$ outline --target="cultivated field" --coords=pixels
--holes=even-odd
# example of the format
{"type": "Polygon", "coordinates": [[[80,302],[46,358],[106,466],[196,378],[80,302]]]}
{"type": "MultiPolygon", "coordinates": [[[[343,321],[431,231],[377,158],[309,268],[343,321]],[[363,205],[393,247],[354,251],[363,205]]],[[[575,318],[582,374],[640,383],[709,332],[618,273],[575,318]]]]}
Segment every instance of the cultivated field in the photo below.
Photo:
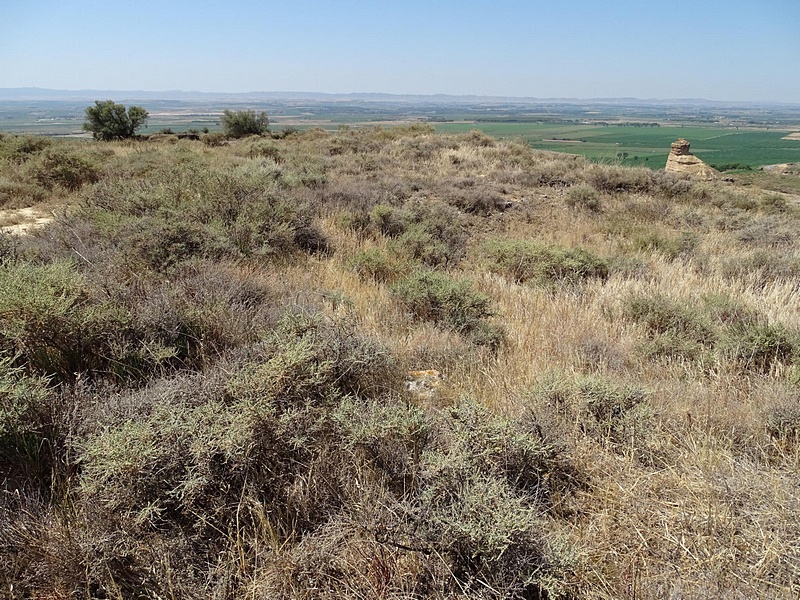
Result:
{"type": "Polygon", "coordinates": [[[800,592],[800,213],[796,195],[764,190],[754,172],[747,185],[697,182],[650,169],[598,163],[471,131],[451,136],[416,127],[314,130],[228,142],[212,135],[195,142],[164,134],[148,141],[99,143],[4,135],[0,139],[0,209],[45,204],[56,220],[26,236],[0,235],[0,589],[7,598],[437,598],[526,599],[797,598],[800,592]],[[408,390],[408,371],[438,370],[423,389],[408,390]]]}
{"type": "Polygon", "coordinates": [[[664,168],[671,143],[680,138],[690,140],[692,152],[708,164],[720,166],[736,164],[754,167],[779,163],[800,162],[800,139],[786,139],[787,132],[724,127],[667,126],[653,127],[639,127],[615,125],[549,124],[523,123],[479,123],[437,124],[435,129],[444,133],[461,133],[477,128],[491,136],[523,140],[534,148],[584,155],[593,160],[609,163],[620,163],[631,166],[645,166],[656,169],[664,168]]]}

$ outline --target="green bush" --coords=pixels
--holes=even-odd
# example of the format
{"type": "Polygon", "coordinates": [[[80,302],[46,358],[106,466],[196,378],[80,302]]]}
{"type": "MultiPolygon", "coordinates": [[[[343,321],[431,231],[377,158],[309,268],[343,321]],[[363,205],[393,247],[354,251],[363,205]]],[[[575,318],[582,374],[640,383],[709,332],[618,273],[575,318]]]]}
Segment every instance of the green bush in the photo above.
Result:
{"type": "Polygon", "coordinates": [[[26,183],[0,179],[0,207],[12,209],[17,208],[27,207],[40,202],[44,200],[48,192],[39,185],[32,183],[26,183]]]}
{"type": "Polygon", "coordinates": [[[227,142],[227,137],[225,133],[221,132],[209,132],[211,133],[206,133],[201,136],[201,140],[206,146],[211,147],[219,147],[225,145],[227,142]]]}
{"type": "Polygon", "coordinates": [[[247,110],[233,111],[226,109],[220,119],[225,135],[235,138],[240,138],[252,135],[261,135],[268,131],[269,121],[266,112],[257,113],[252,110],[247,110]]]}
{"type": "Polygon", "coordinates": [[[600,195],[596,189],[586,184],[579,184],[569,188],[565,194],[565,202],[569,207],[583,209],[593,212],[600,212],[602,205],[600,195]]]}
{"type": "Polygon", "coordinates": [[[733,259],[723,260],[720,270],[723,276],[729,279],[739,279],[749,284],[758,291],[773,282],[787,282],[796,281],[800,276],[800,258],[791,254],[783,254],[762,250],[757,250],[733,259]]]}
{"type": "Polygon", "coordinates": [[[675,301],[661,295],[648,295],[633,294],[624,301],[625,316],[645,326],[647,333],[647,340],[639,347],[648,358],[673,357],[681,357],[693,360],[701,359],[717,343],[718,331],[709,321],[706,315],[686,303],[675,301]]]}
{"type": "Polygon", "coordinates": [[[238,152],[250,158],[267,158],[272,160],[277,163],[282,162],[282,155],[280,147],[270,139],[254,138],[243,141],[241,146],[237,147],[238,152]]]}
{"type": "Polygon", "coordinates": [[[134,184],[127,181],[102,182],[87,195],[88,219],[102,226],[104,236],[119,249],[121,257],[133,265],[143,265],[149,269],[166,272],[182,261],[192,258],[233,258],[242,257],[285,258],[298,252],[323,253],[330,251],[328,240],[312,218],[312,211],[308,205],[299,203],[278,189],[272,172],[264,169],[200,169],[190,165],[176,173],[171,170],[151,176],[134,184]]]}
{"type": "Polygon", "coordinates": [[[372,227],[382,234],[388,237],[396,237],[400,235],[407,229],[409,216],[405,211],[382,204],[378,204],[372,210],[369,215],[369,220],[372,227]]]}
{"type": "Polygon", "coordinates": [[[384,348],[372,340],[357,336],[347,324],[325,322],[311,315],[287,315],[267,339],[236,360],[208,373],[166,382],[158,398],[146,402],[142,399],[153,392],[144,391],[115,406],[136,406],[141,413],[133,420],[129,412],[111,416],[111,425],[90,434],[81,447],[82,491],[103,514],[138,532],[181,531],[205,547],[209,543],[223,546],[239,513],[241,526],[252,532],[259,532],[255,514],[245,507],[261,506],[269,512],[274,534],[285,540],[314,530],[342,506],[346,480],[353,466],[336,442],[334,412],[340,402],[380,395],[390,386],[400,386],[400,373],[384,348]],[[318,470],[328,483],[319,486],[309,480],[318,470]]]}
{"type": "Polygon", "coordinates": [[[0,159],[5,158],[13,164],[20,164],[25,162],[53,145],[53,141],[44,136],[25,135],[27,136],[6,136],[0,140],[0,159]]]}
{"type": "Polygon", "coordinates": [[[384,249],[378,248],[359,252],[346,262],[348,267],[365,280],[372,280],[382,283],[392,282],[405,275],[410,270],[410,265],[399,257],[384,249]]]}
{"type": "Polygon", "coordinates": [[[142,107],[131,106],[126,110],[124,105],[114,103],[111,99],[105,101],[95,101],[95,106],[90,106],[85,109],[86,120],[83,125],[83,129],[92,133],[95,139],[104,141],[125,139],[134,137],[136,130],[145,125],[150,114],[142,107]]]}
{"type": "Polygon", "coordinates": [[[674,260],[680,257],[689,257],[696,247],[698,242],[697,236],[691,232],[684,232],[679,235],[668,235],[655,231],[648,230],[632,237],[631,246],[634,251],[646,252],[650,253],[657,252],[663,255],[670,260],[674,260]]]}
{"type": "Polygon", "coordinates": [[[252,341],[273,324],[277,310],[271,302],[272,291],[251,284],[245,285],[230,272],[215,264],[184,265],[174,271],[171,280],[153,284],[142,277],[136,290],[118,284],[108,277],[104,277],[103,288],[97,288],[71,264],[61,262],[39,265],[17,261],[0,267],[0,351],[18,355],[35,373],[52,375],[56,382],[83,380],[143,380],[179,368],[199,367],[215,359],[228,348],[252,341]]]}
{"type": "Polygon", "coordinates": [[[49,148],[35,159],[27,163],[26,169],[31,178],[45,188],[50,189],[58,185],[70,191],[76,190],[86,184],[98,181],[100,177],[100,169],[91,161],[70,151],[59,148],[49,148]]]}
{"type": "Polygon", "coordinates": [[[605,193],[636,192],[649,192],[653,184],[653,171],[643,167],[624,167],[613,165],[593,165],[587,174],[587,182],[598,191],[605,193]]]}
{"type": "Polygon", "coordinates": [[[609,267],[607,261],[587,251],[580,249],[570,249],[553,246],[546,246],[537,242],[525,240],[490,239],[482,245],[482,252],[487,259],[489,269],[505,276],[518,283],[529,282],[542,285],[557,283],[578,283],[591,278],[606,279],[609,273],[609,267]]]}
{"type": "Polygon", "coordinates": [[[800,358],[800,332],[786,327],[780,324],[769,324],[758,322],[751,322],[735,325],[727,331],[722,343],[722,350],[728,356],[746,369],[765,374],[770,374],[776,366],[792,364],[800,358]]]}
{"type": "Polygon", "coordinates": [[[47,396],[47,378],[27,375],[23,367],[14,366],[14,357],[0,353],[0,463],[4,462],[5,454],[3,447],[8,439],[36,431],[38,423],[37,414],[41,405],[47,396]]]}
{"type": "Polygon", "coordinates": [[[465,254],[468,235],[463,226],[461,217],[455,209],[443,203],[414,204],[409,210],[409,221],[404,231],[392,245],[395,250],[430,267],[448,266],[457,264],[465,254]]]}
{"type": "Polygon", "coordinates": [[[465,280],[456,280],[440,273],[428,271],[419,271],[395,283],[392,289],[392,294],[402,302],[416,319],[430,321],[461,334],[473,335],[475,343],[489,343],[500,334],[499,331],[491,332],[487,327],[486,319],[492,315],[489,298],[473,290],[471,284],[465,280]]]}
{"type": "Polygon", "coordinates": [[[634,294],[625,299],[625,314],[634,321],[643,324],[649,333],[658,334],[675,333],[693,340],[705,345],[713,345],[716,335],[714,328],[707,322],[706,318],[688,303],[683,303],[673,300],[661,295],[649,295],[634,294]]]}

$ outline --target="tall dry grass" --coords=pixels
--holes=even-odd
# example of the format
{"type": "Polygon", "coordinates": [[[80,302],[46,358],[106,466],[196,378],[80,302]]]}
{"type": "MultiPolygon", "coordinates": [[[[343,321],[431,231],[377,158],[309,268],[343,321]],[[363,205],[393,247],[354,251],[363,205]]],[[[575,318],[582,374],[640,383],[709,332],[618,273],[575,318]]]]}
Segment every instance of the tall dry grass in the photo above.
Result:
{"type": "MultiPolygon", "coordinates": [[[[602,165],[471,134],[447,138],[413,125],[396,129],[314,131],[220,146],[173,140],[69,147],[65,151],[94,161],[96,181],[58,190],[73,209],[38,235],[0,244],[2,277],[61,269],[32,295],[20,291],[0,297],[3,417],[0,540],[4,593],[62,597],[242,597],[711,598],[796,597],[799,592],[800,328],[798,207],[757,189],[679,179],[662,173],[602,165]],[[398,291],[411,277],[428,271],[437,308],[418,312],[398,291]],[[410,396],[401,378],[406,369],[438,369],[443,383],[430,398],[410,396]],[[488,301],[466,328],[444,315],[460,306],[443,288],[488,301]],[[89,327],[97,342],[75,358],[59,333],[89,327]],[[488,248],[511,249],[502,263],[488,248]],[[584,269],[595,258],[603,272],[584,269]]],[[[52,147],[3,138],[4,171],[19,200],[41,182],[19,166],[52,147]]]]}

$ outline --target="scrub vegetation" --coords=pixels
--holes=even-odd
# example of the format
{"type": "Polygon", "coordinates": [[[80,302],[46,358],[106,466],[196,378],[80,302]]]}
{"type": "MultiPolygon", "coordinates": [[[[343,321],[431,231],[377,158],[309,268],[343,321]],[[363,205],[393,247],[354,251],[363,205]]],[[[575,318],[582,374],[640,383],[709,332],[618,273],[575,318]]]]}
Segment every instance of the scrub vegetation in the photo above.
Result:
{"type": "Polygon", "coordinates": [[[649,169],[600,164],[471,131],[447,136],[419,126],[292,132],[230,139],[216,132],[185,140],[166,132],[141,140],[94,142],[0,135],[0,209],[55,206],[55,221],[24,236],[0,233],[0,596],[11,598],[518,598],[523,599],[796,598],[800,589],[800,215],[795,196],[722,182],[702,183],[649,169]],[[443,374],[430,394],[408,392],[404,380],[410,370],[430,370],[443,374]]]}

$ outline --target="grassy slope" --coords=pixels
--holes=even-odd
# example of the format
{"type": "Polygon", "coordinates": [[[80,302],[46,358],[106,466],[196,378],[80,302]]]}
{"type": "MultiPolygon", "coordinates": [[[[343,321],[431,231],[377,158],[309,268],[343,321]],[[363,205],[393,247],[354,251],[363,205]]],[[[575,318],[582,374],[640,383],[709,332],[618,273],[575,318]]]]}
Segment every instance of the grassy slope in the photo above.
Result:
{"type": "Polygon", "coordinates": [[[470,133],[449,138],[421,128],[297,134],[282,140],[247,140],[220,147],[168,138],[144,143],[41,146],[13,138],[3,138],[5,203],[13,206],[55,195],[75,208],[36,237],[0,240],[0,463],[4,474],[0,516],[0,581],[40,596],[175,597],[547,597],[552,598],[797,597],[800,572],[799,411],[800,357],[798,207],[759,188],[690,182],[650,171],[596,164],[470,133]],[[405,369],[439,369],[446,381],[432,397],[409,397],[402,384],[405,369]],[[432,269],[444,279],[419,277],[432,269]]]}

